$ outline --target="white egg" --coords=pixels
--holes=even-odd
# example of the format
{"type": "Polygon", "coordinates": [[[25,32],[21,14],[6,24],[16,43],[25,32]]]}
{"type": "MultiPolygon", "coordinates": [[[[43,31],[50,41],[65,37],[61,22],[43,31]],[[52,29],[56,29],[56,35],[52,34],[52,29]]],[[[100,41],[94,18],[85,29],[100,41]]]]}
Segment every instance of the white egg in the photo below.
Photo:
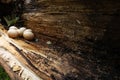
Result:
{"type": "Polygon", "coordinates": [[[19,34],[19,36],[23,36],[23,32],[27,29],[25,27],[21,27],[21,28],[17,30],[19,34]]]}
{"type": "Polygon", "coordinates": [[[33,40],[34,39],[34,35],[32,31],[28,31],[26,29],[23,33],[23,37],[28,40],[33,40]]]}
{"type": "Polygon", "coordinates": [[[32,30],[31,29],[27,29],[24,31],[31,31],[32,33],[32,30]]]}
{"type": "Polygon", "coordinates": [[[18,35],[19,35],[17,30],[13,29],[9,29],[7,33],[9,37],[14,38],[18,37],[18,35]]]}
{"type": "Polygon", "coordinates": [[[14,26],[10,26],[9,29],[16,29],[17,31],[18,28],[14,26]]]}

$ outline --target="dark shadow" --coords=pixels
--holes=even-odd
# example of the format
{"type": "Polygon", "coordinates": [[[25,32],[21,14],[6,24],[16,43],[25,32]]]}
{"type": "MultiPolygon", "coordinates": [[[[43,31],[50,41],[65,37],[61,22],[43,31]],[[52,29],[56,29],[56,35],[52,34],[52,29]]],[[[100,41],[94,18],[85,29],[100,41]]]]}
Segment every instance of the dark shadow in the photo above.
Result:
{"type": "MultiPolygon", "coordinates": [[[[6,25],[6,23],[4,19],[4,17],[9,16],[16,15],[14,16],[20,17],[21,20],[21,15],[23,12],[23,7],[24,3],[23,0],[18,0],[16,1],[13,2],[13,1],[9,3],[4,3],[0,2],[0,17],[1,21],[0,22],[1,23],[4,25],[6,25]]],[[[21,22],[20,23],[21,25],[21,22]]]]}

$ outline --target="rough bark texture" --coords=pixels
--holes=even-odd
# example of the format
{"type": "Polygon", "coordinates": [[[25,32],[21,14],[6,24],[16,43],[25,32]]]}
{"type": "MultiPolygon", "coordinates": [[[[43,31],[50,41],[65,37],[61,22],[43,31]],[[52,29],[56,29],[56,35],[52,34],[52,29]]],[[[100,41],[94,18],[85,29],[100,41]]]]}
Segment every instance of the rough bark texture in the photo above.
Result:
{"type": "MultiPolygon", "coordinates": [[[[117,72],[115,68],[118,68],[119,64],[115,64],[120,62],[119,55],[119,50],[120,44],[118,43],[120,39],[120,34],[119,30],[120,30],[119,26],[120,19],[119,21],[120,14],[119,16],[120,10],[119,8],[120,6],[118,1],[111,1],[107,0],[103,1],[93,1],[95,0],[90,1],[76,0],[33,0],[35,1],[31,1],[31,3],[27,4],[25,13],[23,14],[23,18],[25,21],[25,25],[29,28],[33,29],[34,33],[35,31],[36,37],[40,40],[36,43],[40,45],[42,45],[41,44],[45,46],[45,42],[49,40],[53,43],[51,46],[46,46],[52,49],[57,51],[57,54],[55,53],[57,55],[60,57],[66,57],[68,61],[69,59],[69,64],[72,65],[80,71],[79,75],[78,73],[79,79],[87,79],[91,78],[96,79],[112,79],[118,76],[119,72],[117,72]],[[81,56],[85,60],[81,61],[81,56]],[[102,70],[102,68],[104,69],[106,70],[102,70]],[[110,75],[113,74],[115,75],[110,75]]],[[[76,73],[73,72],[69,73],[66,74],[67,77],[75,76],[76,73]]]]}
{"type": "MultiPolygon", "coordinates": [[[[35,34],[36,37],[34,41],[30,42],[23,39],[26,42],[16,41],[16,45],[17,44],[21,46],[25,49],[30,49],[34,50],[32,52],[28,50],[30,54],[24,54],[25,52],[24,51],[20,51],[16,48],[19,52],[18,53],[22,54],[22,58],[23,58],[28,67],[36,73],[42,78],[46,80],[50,79],[55,80],[90,80],[88,79],[97,80],[109,80],[120,79],[119,74],[119,70],[116,69],[119,68],[120,57],[119,59],[119,52],[120,43],[118,43],[120,39],[119,25],[120,9],[119,1],[111,1],[107,0],[103,1],[98,1],[90,0],[92,1],[74,0],[29,0],[32,2],[25,3],[25,7],[24,12],[22,16],[24,23],[27,28],[31,28],[35,34]],[[50,45],[46,44],[47,40],[53,42],[50,45]],[[19,44],[19,43],[23,43],[24,44],[19,44]],[[32,44],[32,49],[31,47],[32,44]]],[[[15,47],[14,45],[11,46],[15,47]]]]}
{"type": "MultiPolygon", "coordinates": [[[[103,36],[106,30],[108,25],[114,16],[118,14],[117,12],[119,12],[119,3],[111,1],[88,1],[70,0],[61,0],[63,1],[56,0],[50,1],[52,0],[35,0],[30,3],[32,4],[28,4],[26,8],[26,13],[23,14],[23,18],[25,19],[25,25],[29,28],[33,29],[33,30],[36,34],[36,35],[39,39],[41,38],[40,35],[46,35],[46,36],[54,38],[61,42],[68,47],[76,51],[77,50],[81,49],[81,43],[83,43],[83,45],[90,42],[91,45],[91,42],[95,42],[98,40],[104,39],[103,38],[103,36]],[[115,4],[114,6],[112,5],[115,4]]],[[[86,48],[85,51],[87,51],[86,48]]]]}

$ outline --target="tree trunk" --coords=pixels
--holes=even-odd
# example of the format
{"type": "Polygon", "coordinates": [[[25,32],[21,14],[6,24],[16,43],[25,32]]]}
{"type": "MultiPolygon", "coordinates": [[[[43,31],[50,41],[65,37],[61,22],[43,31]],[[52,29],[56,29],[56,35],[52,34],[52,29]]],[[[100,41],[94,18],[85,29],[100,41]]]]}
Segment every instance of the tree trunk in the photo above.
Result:
{"type": "Polygon", "coordinates": [[[1,36],[0,39],[1,43],[0,44],[0,51],[1,63],[7,72],[8,69],[10,69],[10,72],[8,72],[12,79],[21,78],[24,80],[42,80],[40,79],[47,80],[90,80],[88,79],[96,80],[100,79],[102,80],[119,79],[119,75],[117,70],[119,63],[119,58],[118,54],[114,55],[114,52],[119,52],[119,45],[116,41],[120,41],[119,33],[118,29],[119,29],[119,7],[120,7],[119,2],[106,0],[104,1],[98,1],[90,0],[92,1],[74,0],[25,0],[22,18],[24,21],[25,27],[32,29],[35,34],[35,39],[32,41],[28,41],[22,38],[23,37],[13,39],[8,37],[5,29],[1,28],[0,31],[1,36]],[[114,24],[112,23],[113,21],[117,22],[114,24]],[[118,21],[114,21],[116,20],[117,19],[118,21]],[[115,43],[115,45],[112,44],[115,43]]]}

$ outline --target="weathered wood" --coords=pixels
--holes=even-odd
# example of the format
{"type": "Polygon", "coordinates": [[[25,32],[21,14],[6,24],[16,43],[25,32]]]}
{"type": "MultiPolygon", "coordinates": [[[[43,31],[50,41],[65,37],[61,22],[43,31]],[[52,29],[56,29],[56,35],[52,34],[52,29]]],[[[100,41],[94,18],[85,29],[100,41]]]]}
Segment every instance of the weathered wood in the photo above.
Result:
{"type": "MultiPolygon", "coordinates": [[[[23,13],[23,18],[27,27],[33,29],[38,39],[38,43],[37,41],[36,44],[43,45],[46,47],[48,47],[54,51],[58,51],[53,53],[53,54],[57,56],[62,57],[62,59],[67,58],[66,60],[69,60],[69,64],[78,70],[79,70],[78,74],[80,80],[91,79],[89,78],[95,79],[99,79],[98,75],[99,76],[103,79],[104,72],[108,73],[106,76],[110,75],[109,71],[107,72],[108,68],[105,68],[105,71],[101,69],[109,65],[107,65],[107,64],[111,65],[111,61],[115,61],[116,62],[119,57],[115,57],[115,59],[114,60],[108,56],[109,55],[105,49],[106,45],[102,44],[107,42],[107,47],[109,53],[110,51],[111,55],[113,55],[120,52],[119,49],[120,44],[118,44],[120,39],[119,35],[120,33],[118,30],[120,29],[118,26],[119,22],[119,10],[120,4],[119,6],[119,1],[112,1],[108,0],[102,1],[89,0],[91,1],[83,0],[35,0],[30,2],[30,4],[26,6],[26,10],[24,14],[23,13]],[[53,42],[52,46],[46,46],[44,43],[49,40],[53,42]],[[103,63],[102,68],[99,64],[99,63],[103,63]],[[103,59],[105,55],[107,59],[103,59]],[[106,62],[106,65],[104,65],[104,62],[106,62]],[[81,58],[82,56],[82,60],[80,60],[81,58]],[[112,44],[115,43],[115,45],[112,44]]],[[[65,76],[69,75],[69,77],[74,75],[71,71],[71,76],[69,73],[65,76]]],[[[111,71],[113,70],[111,66],[111,71]]]]}
{"type": "MultiPolygon", "coordinates": [[[[66,57],[60,57],[54,54],[58,53],[57,52],[46,47],[34,44],[34,42],[30,42],[23,39],[21,41],[18,37],[18,39],[13,39],[9,38],[7,34],[6,35],[6,30],[3,29],[3,27],[0,31],[0,35],[1,33],[0,41],[3,43],[0,43],[0,55],[2,59],[6,61],[7,65],[13,70],[14,66],[18,66],[21,68],[17,71],[15,71],[16,75],[22,78],[22,79],[41,80],[41,79],[48,80],[52,80],[56,79],[61,80],[65,78],[67,74],[72,72],[74,76],[78,77],[77,75],[79,74],[79,70],[75,67],[74,66],[69,64],[69,60],[66,59],[66,57]],[[30,77],[31,76],[33,77],[30,77]]],[[[78,57],[76,57],[76,59],[81,60],[83,59],[78,57]]],[[[73,57],[75,57],[74,55],[73,57]]]]}
{"type": "MultiPolygon", "coordinates": [[[[33,71],[36,76],[38,76],[43,79],[48,80],[78,80],[97,79],[95,80],[102,79],[106,79],[106,76],[108,77],[107,79],[119,79],[115,77],[117,76],[110,75],[112,72],[112,67],[107,65],[115,64],[114,61],[119,62],[119,57],[118,60],[114,60],[110,59],[108,55],[111,55],[104,50],[104,44],[102,47],[101,44],[102,40],[109,43],[113,44],[112,41],[117,42],[115,41],[119,41],[119,35],[115,35],[120,33],[118,32],[119,27],[118,23],[120,23],[115,19],[120,20],[118,19],[119,13],[118,15],[120,4],[119,6],[119,2],[115,1],[111,1],[107,0],[103,1],[98,1],[90,0],[92,1],[74,0],[31,0],[30,4],[25,5],[25,12],[22,16],[25,22],[25,26],[27,26],[27,28],[31,28],[35,34],[36,38],[32,41],[28,41],[21,38],[13,39],[7,37],[6,33],[3,29],[1,32],[2,37],[0,39],[3,43],[0,43],[2,47],[2,49],[4,49],[15,57],[25,66],[30,72],[33,71]],[[114,20],[118,26],[114,25],[107,25],[112,22],[114,20]],[[46,44],[47,41],[52,41],[50,45],[46,44]],[[107,54],[105,53],[109,54],[104,58],[104,56],[107,54]],[[114,31],[110,30],[114,29],[114,31]],[[104,36],[104,32],[106,35],[104,36]],[[115,37],[111,37],[111,36],[111,35],[115,37]],[[111,33],[114,32],[114,34],[111,33]]],[[[116,44],[117,44],[119,49],[119,44],[116,43],[113,48],[116,48],[116,44]]],[[[22,70],[19,74],[19,75],[23,75],[22,70]]],[[[111,51],[108,47],[109,52],[111,51]]],[[[6,57],[1,56],[4,58],[6,57]]]]}
{"type": "Polygon", "coordinates": [[[0,58],[0,64],[5,70],[8,74],[10,76],[11,80],[23,80],[23,79],[19,77],[16,73],[14,73],[11,69],[1,57],[0,58]]]}
{"type": "Polygon", "coordinates": [[[107,1],[109,0],[103,1],[97,1],[91,0],[93,1],[72,0],[53,0],[55,1],[47,0],[35,0],[30,2],[30,4],[25,7],[27,7],[25,12],[23,13],[23,17],[25,25],[29,28],[33,29],[33,30],[38,38],[39,40],[41,37],[41,35],[43,35],[54,38],[55,40],[60,42],[67,47],[73,50],[74,51],[82,50],[88,52],[92,49],[91,45],[92,41],[93,43],[97,41],[97,40],[101,40],[106,30],[106,27],[112,18],[115,12],[119,10],[119,3],[116,1],[107,1]],[[85,42],[90,42],[90,44],[85,42]],[[83,44],[82,46],[81,48],[81,44],[83,44]],[[86,49],[89,47],[90,49],[86,49]],[[112,5],[115,4],[114,6],[112,5]],[[89,45],[91,46],[88,46],[89,45]]]}
{"type": "MultiPolygon", "coordinates": [[[[35,79],[35,80],[43,80],[39,77],[37,75],[41,74],[41,75],[43,79],[49,80],[49,79],[47,79],[47,76],[42,76],[42,73],[38,72],[37,70],[39,69],[35,68],[35,66],[31,62],[31,61],[26,58],[26,56],[24,56],[24,54],[26,54],[30,52],[31,53],[30,51],[27,51],[27,50],[23,50],[23,53],[22,53],[22,50],[21,47],[18,46],[16,43],[14,43],[14,41],[11,40],[6,34],[3,29],[3,32],[0,29],[1,37],[0,37],[0,41],[3,43],[0,43],[0,48],[1,50],[0,50],[0,55],[1,57],[4,61],[7,61],[5,62],[12,69],[10,72],[7,72],[10,73],[11,72],[10,76],[13,78],[13,80],[18,80],[19,78],[18,79],[14,79],[14,77],[17,78],[17,76],[21,77],[22,79],[30,79],[30,80],[34,80],[35,79]],[[12,75],[14,75],[11,71],[13,71],[13,70],[15,66],[20,66],[20,70],[14,72],[16,74],[16,77],[14,76],[12,77],[12,75]],[[22,57],[21,55],[23,55],[22,57]],[[34,71],[34,72],[33,71],[34,71]],[[36,74],[35,74],[36,73],[36,74]],[[38,74],[37,73],[38,73],[38,74]],[[37,74],[37,75],[36,75],[37,74]],[[44,77],[44,78],[43,77],[44,77]]],[[[2,64],[5,69],[8,69],[2,64]]],[[[21,44],[21,43],[20,43],[21,44]]],[[[28,45],[29,46],[29,45],[28,45]]]]}

